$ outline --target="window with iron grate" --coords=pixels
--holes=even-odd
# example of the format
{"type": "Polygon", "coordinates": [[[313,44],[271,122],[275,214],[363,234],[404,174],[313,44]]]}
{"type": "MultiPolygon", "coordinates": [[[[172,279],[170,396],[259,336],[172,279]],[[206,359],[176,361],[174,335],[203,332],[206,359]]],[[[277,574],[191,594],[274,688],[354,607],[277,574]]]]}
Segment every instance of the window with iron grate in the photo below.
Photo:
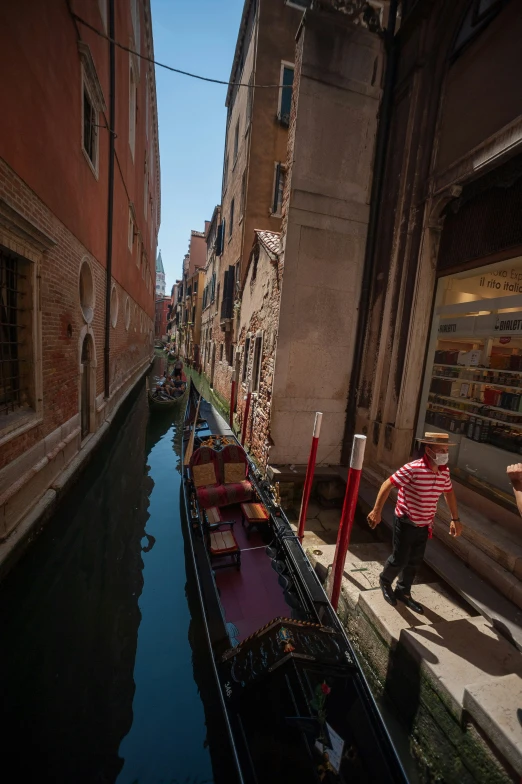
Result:
{"type": "Polygon", "coordinates": [[[31,309],[29,279],[29,271],[30,263],[19,257],[0,249],[0,429],[3,425],[2,417],[30,406],[31,402],[30,380],[31,376],[31,309]]]}

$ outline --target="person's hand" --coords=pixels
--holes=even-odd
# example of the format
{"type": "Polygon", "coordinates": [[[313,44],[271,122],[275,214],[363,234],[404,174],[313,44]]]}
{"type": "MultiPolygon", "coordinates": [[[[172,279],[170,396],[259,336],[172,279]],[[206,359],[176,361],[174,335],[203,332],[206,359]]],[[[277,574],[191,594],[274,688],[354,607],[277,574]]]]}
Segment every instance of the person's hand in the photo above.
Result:
{"type": "Polygon", "coordinates": [[[449,529],[450,536],[457,537],[461,535],[462,533],[463,527],[460,521],[452,520],[450,523],[450,531],[449,529]]]}
{"type": "Polygon", "coordinates": [[[370,528],[374,529],[381,521],[381,512],[375,509],[371,509],[373,510],[368,514],[367,520],[370,528]]]}
{"type": "Polygon", "coordinates": [[[513,486],[517,490],[522,490],[522,463],[518,463],[507,466],[507,475],[513,486]]]}

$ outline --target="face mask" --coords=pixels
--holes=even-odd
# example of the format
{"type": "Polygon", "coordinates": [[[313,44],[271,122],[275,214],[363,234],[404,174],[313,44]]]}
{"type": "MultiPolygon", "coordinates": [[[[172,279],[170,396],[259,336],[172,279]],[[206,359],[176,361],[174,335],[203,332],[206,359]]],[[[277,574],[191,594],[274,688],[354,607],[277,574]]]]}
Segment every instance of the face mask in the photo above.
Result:
{"type": "Polygon", "coordinates": [[[446,465],[449,460],[449,453],[434,453],[429,449],[429,456],[433,461],[436,465],[446,465]]]}

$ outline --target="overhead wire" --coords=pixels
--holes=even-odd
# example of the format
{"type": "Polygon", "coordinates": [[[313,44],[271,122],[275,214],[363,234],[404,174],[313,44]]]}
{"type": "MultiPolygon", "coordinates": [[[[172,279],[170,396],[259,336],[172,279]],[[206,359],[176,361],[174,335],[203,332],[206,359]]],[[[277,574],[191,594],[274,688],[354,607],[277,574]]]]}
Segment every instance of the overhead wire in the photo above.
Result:
{"type": "Polygon", "coordinates": [[[156,66],[178,74],[206,82],[232,87],[245,87],[265,89],[278,89],[287,87],[290,85],[278,84],[251,84],[239,82],[232,82],[225,80],[221,80],[196,74],[167,65],[138,52],[130,47],[126,46],[115,40],[105,33],[95,27],[79,16],[71,10],[71,14],[75,21],[83,25],[99,36],[105,39],[119,48],[131,54],[156,66]]]}

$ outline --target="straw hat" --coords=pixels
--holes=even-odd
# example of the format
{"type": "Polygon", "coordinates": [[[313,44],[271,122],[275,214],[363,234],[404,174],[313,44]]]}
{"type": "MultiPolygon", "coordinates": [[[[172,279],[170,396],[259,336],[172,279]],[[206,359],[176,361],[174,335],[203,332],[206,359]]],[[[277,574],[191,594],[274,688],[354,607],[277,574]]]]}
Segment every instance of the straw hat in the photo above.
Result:
{"type": "Polygon", "coordinates": [[[450,446],[455,446],[457,442],[450,442],[448,433],[441,433],[425,432],[424,437],[417,439],[420,443],[435,445],[450,446]]]}

